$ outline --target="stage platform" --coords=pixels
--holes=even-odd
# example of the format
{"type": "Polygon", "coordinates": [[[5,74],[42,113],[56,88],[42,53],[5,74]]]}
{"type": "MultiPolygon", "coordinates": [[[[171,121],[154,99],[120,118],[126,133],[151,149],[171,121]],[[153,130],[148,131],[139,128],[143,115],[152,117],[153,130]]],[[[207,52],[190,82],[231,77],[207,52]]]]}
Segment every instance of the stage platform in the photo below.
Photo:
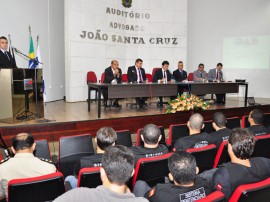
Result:
{"type": "MultiPolygon", "coordinates": [[[[165,114],[165,109],[157,108],[155,103],[151,104],[147,109],[149,110],[141,111],[137,108],[126,107],[126,102],[136,101],[130,99],[127,101],[121,101],[122,109],[117,109],[113,108],[109,109],[105,109],[102,106],[101,118],[97,119],[97,103],[92,100],[91,107],[91,111],[87,112],[87,102],[68,103],[61,100],[61,101],[46,103],[44,108],[45,118],[51,122],[45,122],[42,119],[19,122],[14,124],[0,123],[0,127],[3,135],[8,144],[10,144],[11,138],[16,134],[22,132],[30,132],[34,135],[36,139],[45,138],[49,141],[56,141],[61,136],[88,133],[94,135],[99,128],[105,126],[110,126],[117,130],[129,129],[133,133],[135,133],[137,129],[142,127],[148,123],[152,123],[163,126],[167,128],[172,124],[186,123],[193,111],[182,112],[174,114],[165,114]]],[[[211,120],[213,113],[217,110],[223,112],[228,117],[232,117],[236,116],[241,117],[248,114],[255,106],[244,107],[244,102],[243,98],[231,97],[227,97],[226,105],[212,105],[209,110],[205,110],[194,111],[200,113],[204,116],[205,120],[211,120]]],[[[256,102],[262,104],[256,107],[260,108],[265,112],[270,113],[270,99],[262,98],[256,98],[256,102]]],[[[156,97],[151,100],[147,101],[156,102],[156,97]]]]}

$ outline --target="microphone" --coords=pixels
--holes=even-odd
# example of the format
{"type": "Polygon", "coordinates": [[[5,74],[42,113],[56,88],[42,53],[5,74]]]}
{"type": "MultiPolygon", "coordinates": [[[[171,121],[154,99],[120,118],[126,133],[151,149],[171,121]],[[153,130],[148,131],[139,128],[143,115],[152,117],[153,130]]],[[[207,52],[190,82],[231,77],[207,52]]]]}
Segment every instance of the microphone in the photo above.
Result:
{"type": "Polygon", "coordinates": [[[12,46],[11,48],[16,52],[18,52],[20,51],[16,48],[12,46]]]}

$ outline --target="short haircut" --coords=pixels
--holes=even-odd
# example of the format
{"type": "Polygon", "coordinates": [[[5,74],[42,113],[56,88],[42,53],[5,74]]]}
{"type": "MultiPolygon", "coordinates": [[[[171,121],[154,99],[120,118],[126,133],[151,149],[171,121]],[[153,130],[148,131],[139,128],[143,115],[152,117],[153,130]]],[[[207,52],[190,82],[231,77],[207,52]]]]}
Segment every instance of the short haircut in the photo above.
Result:
{"type": "Polygon", "coordinates": [[[198,67],[203,66],[205,65],[202,63],[201,62],[198,66],[198,67]]]}
{"type": "Polygon", "coordinates": [[[162,64],[162,66],[167,65],[169,65],[169,62],[167,61],[163,61],[162,64]]]}
{"type": "Polygon", "coordinates": [[[5,36],[1,36],[0,39],[0,40],[3,39],[7,41],[7,38],[5,36]]]}
{"type": "Polygon", "coordinates": [[[181,61],[179,61],[178,64],[183,64],[183,62],[181,61]]]}
{"type": "Polygon", "coordinates": [[[204,122],[204,119],[202,115],[198,113],[193,114],[189,119],[190,125],[190,126],[192,129],[201,130],[204,122]]]}
{"type": "Polygon", "coordinates": [[[217,66],[219,66],[223,67],[223,64],[222,63],[218,63],[217,66]]]}
{"type": "Polygon", "coordinates": [[[160,130],[156,125],[152,124],[147,124],[141,131],[141,135],[143,136],[145,143],[152,145],[157,144],[160,136],[161,135],[161,131],[160,130]]]}
{"type": "Polygon", "coordinates": [[[264,119],[264,115],[262,111],[259,109],[253,109],[251,112],[250,116],[254,121],[255,124],[263,124],[264,119]]]}
{"type": "Polygon", "coordinates": [[[227,121],[225,115],[221,112],[215,112],[213,115],[213,121],[219,128],[224,127],[226,127],[226,123],[227,121]]]}
{"type": "Polygon", "coordinates": [[[14,137],[12,139],[12,145],[16,152],[17,151],[25,149],[28,149],[32,147],[34,143],[34,139],[32,135],[33,134],[27,133],[21,133],[19,134],[18,134],[14,137]]]}
{"type": "Polygon", "coordinates": [[[134,158],[133,154],[130,149],[124,146],[118,145],[117,145],[112,147],[112,146],[107,148],[102,158],[102,166],[104,169],[109,181],[114,184],[116,184],[120,186],[126,184],[130,179],[133,171],[134,165],[134,158]]]}
{"type": "Polygon", "coordinates": [[[139,62],[143,62],[143,60],[139,58],[137,60],[136,58],[135,64],[139,62]]]}
{"type": "Polygon", "coordinates": [[[189,184],[194,182],[196,177],[196,162],[195,157],[191,154],[184,151],[175,151],[177,152],[173,153],[171,157],[169,158],[168,163],[169,170],[172,175],[174,179],[177,183],[182,185],[189,184]]]}
{"type": "Polygon", "coordinates": [[[98,146],[101,150],[105,150],[106,148],[110,146],[114,143],[115,143],[117,139],[117,135],[114,129],[110,127],[101,127],[97,132],[96,136],[97,140],[97,144],[98,146]]]}
{"type": "Polygon", "coordinates": [[[248,131],[248,129],[236,128],[234,129],[233,129],[230,136],[229,137],[229,143],[231,144],[234,155],[238,158],[243,160],[248,159],[250,158],[254,150],[255,144],[255,138],[253,134],[248,131]]]}

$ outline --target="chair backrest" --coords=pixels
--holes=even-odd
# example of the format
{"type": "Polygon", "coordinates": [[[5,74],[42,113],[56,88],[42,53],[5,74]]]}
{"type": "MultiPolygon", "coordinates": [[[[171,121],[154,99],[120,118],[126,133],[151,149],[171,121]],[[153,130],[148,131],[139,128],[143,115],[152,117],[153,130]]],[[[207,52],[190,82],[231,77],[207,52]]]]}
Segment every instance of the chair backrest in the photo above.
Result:
{"type": "Polygon", "coordinates": [[[241,126],[240,122],[240,118],[238,117],[229,117],[231,118],[227,118],[227,120],[226,127],[230,129],[239,128],[241,126]]]}
{"type": "Polygon", "coordinates": [[[264,113],[264,120],[263,124],[268,127],[269,125],[270,127],[270,113],[264,113]]]}
{"type": "Polygon", "coordinates": [[[104,71],[101,75],[100,83],[104,83],[105,78],[105,74],[104,71]]]}
{"type": "Polygon", "coordinates": [[[179,138],[184,137],[189,135],[189,130],[186,124],[173,124],[175,125],[170,125],[169,128],[168,138],[166,142],[168,146],[173,146],[174,144],[179,138]]]}
{"type": "Polygon", "coordinates": [[[154,77],[155,73],[158,69],[162,69],[160,67],[156,67],[152,69],[152,77],[154,77]]]}
{"type": "Polygon", "coordinates": [[[61,195],[65,192],[64,179],[62,173],[58,172],[54,173],[37,177],[30,178],[14,179],[8,182],[8,202],[30,202],[51,201],[61,195]]]}
{"type": "Polygon", "coordinates": [[[214,165],[213,167],[215,168],[222,164],[230,161],[230,159],[227,149],[228,151],[228,143],[227,141],[223,141],[218,149],[218,150],[217,154],[215,158],[214,165]]]}
{"type": "Polygon", "coordinates": [[[194,77],[193,73],[189,73],[188,76],[188,81],[193,81],[194,77]]]}
{"type": "Polygon", "coordinates": [[[196,202],[226,202],[226,198],[224,194],[220,191],[215,191],[213,192],[204,198],[202,199],[196,200],[196,202]]]}
{"type": "Polygon", "coordinates": [[[127,74],[122,74],[122,82],[128,82],[128,79],[127,74]]]}
{"type": "Polygon", "coordinates": [[[147,182],[147,184],[151,187],[155,186],[158,183],[164,183],[165,181],[164,177],[168,176],[169,171],[168,166],[168,160],[172,153],[168,153],[160,156],[148,158],[143,158],[139,159],[136,165],[135,171],[134,175],[132,179],[132,190],[137,180],[143,180],[147,182]]]}
{"type": "Polygon", "coordinates": [[[97,83],[97,77],[95,73],[96,72],[90,71],[87,73],[87,84],[88,82],[91,83],[97,83]]]}
{"type": "Polygon", "coordinates": [[[212,125],[213,120],[212,122],[212,120],[207,120],[209,121],[204,121],[204,127],[202,131],[209,133],[211,133],[215,131],[215,130],[212,125]]]}
{"type": "Polygon", "coordinates": [[[187,152],[192,154],[195,158],[197,163],[197,167],[199,167],[199,169],[200,173],[206,170],[212,169],[213,167],[215,158],[217,153],[217,149],[215,145],[214,144],[210,144],[210,145],[204,147],[198,148],[191,148],[186,150],[187,152]]]}
{"type": "Polygon", "coordinates": [[[116,131],[117,135],[117,140],[116,144],[118,145],[122,145],[128,147],[132,147],[132,143],[131,132],[128,130],[119,130],[121,131],[116,131]]]}
{"type": "Polygon", "coordinates": [[[152,82],[152,75],[148,73],[146,73],[146,77],[148,80],[148,82],[152,82]]]}
{"type": "Polygon", "coordinates": [[[59,140],[59,157],[58,155],[59,161],[59,169],[63,174],[65,177],[69,175],[72,175],[74,170],[74,166],[77,160],[84,156],[88,156],[94,154],[94,150],[92,140],[92,136],[89,134],[82,134],[84,135],[79,135],[60,137],[59,140]]]}
{"type": "Polygon", "coordinates": [[[263,157],[270,158],[270,134],[266,135],[260,136],[255,136],[256,142],[253,154],[252,153],[252,157],[263,157]]]}
{"type": "Polygon", "coordinates": [[[102,182],[100,176],[100,167],[92,167],[90,168],[82,168],[79,173],[78,178],[77,188],[78,187],[82,187],[95,188],[100,185],[102,185],[102,182]]]}
{"type": "Polygon", "coordinates": [[[250,126],[249,122],[248,121],[248,116],[242,116],[241,121],[242,122],[241,125],[242,128],[246,128],[250,126]]]}
{"type": "Polygon", "coordinates": [[[40,140],[35,140],[36,145],[34,153],[35,156],[39,158],[49,159],[49,160],[51,159],[51,155],[48,142],[46,139],[38,139],[40,140]]]}
{"type": "MultiPolygon", "coordinates": [[[[137,130],[136,137],[136,146],[140,146],[144,144],[141,138],[141,132],[142,128],[141,128],[137,130]]],[[[162,126],[158,126],[160,130],[162,138],[161,139],[159,143],[165,145],[166,145],[165,134],[164,127],[162,126]]]]}
{"type": "Polygon", "coordinates": [[[268,202],[270,198],[270,178],[268,178],[262,181],[250,184],[242,185],[237,188],[234,192],[229,200],[229,202],[252,202],[257,201],[264,202],[268,202]]]}

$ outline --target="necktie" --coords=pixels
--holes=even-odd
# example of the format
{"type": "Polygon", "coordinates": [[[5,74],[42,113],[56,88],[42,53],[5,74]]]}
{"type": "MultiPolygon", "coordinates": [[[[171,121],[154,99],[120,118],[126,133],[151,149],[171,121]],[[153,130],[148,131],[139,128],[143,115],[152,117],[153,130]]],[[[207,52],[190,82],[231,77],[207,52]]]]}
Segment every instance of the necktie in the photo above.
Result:
{"type": "Polygon", "coordinates": [[[139,73],[139,81],[142,82],[142,78],[140,69],[138,69],[139,73]]]}
{"type": "Polygon", "coordinates": [[[163,78],[166,79],[166,75],[164,70],[163,74],[163,78]]]}
{"type": "Polygon", "coordinates": [[[219,77],[218,72],[218,70],[216,73],[216,80],[218,80],[218,75],[219,77]]]}
{"type": "Polygon", "coordinates": [[[9,61],[10,59],[8,55],[7,51],[5,51],[5,54],[7,57],[9,61]]]}
{"type": "Polygon", "coordinates": [[[202,77],[202,73],[200,73],[201,79],[202,77]]]}

